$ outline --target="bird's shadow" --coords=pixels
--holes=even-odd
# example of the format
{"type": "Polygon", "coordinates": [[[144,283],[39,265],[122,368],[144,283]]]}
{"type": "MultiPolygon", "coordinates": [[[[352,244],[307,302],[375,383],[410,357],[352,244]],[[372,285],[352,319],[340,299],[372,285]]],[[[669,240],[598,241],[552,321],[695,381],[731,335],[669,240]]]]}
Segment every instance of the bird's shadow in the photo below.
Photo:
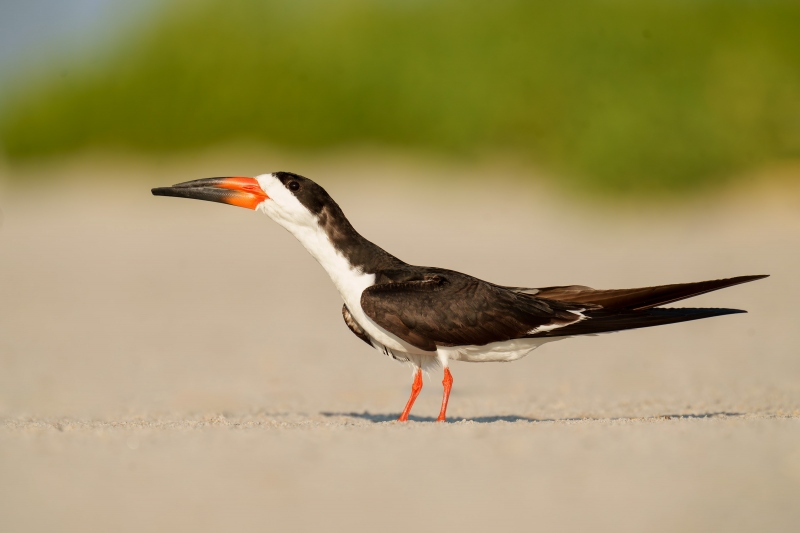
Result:
{"type": "MultiPolygon", "coordinates": [[[[554,418],[538,418],[515,415],[484,416],[467,418],[449,419],[448,422],[460,422],[464,421],[476,423],[515,422],[562,422],[581,421],[585,422],[600,421],[635,421],[659,419],[667,420],[678,419],[698,419],[745,416],[746,413],[723,411],[714,412],[642,416],[620,417],[576,417],[554,418]]],[[[396,421],[400,413],[394,414],[388,413],[382,414],[365,411],[361,413],[353,412],[320,412],[323,417],[345,417],[362,419],[377,423],[396,421]]],[[[431,417],[409,415],[409,421],[420,422],[435,422],[437,418],[431,417]]]]}

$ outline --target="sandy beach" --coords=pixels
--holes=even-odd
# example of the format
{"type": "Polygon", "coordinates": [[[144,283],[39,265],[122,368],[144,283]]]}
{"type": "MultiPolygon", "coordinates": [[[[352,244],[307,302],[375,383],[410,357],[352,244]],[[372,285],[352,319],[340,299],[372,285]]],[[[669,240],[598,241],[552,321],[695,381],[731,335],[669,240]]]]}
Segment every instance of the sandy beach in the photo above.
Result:
{"type": "Polygon", "coordinates": [[[5,531],[457,531],[795,531],[800,520],[800,315],[800,194],[760,187],[674,204],[598,206],[520,182],[509,172],[463,174],[464,169],[334,161],[290,167],[322,183],[361,233],[407,262],[455,269],[504,285],[537,286],[575,284],[614,289],[766,273],[771,278],[687,300],[679,306],[742,308],[749,313],[669,326],[555,342],[510,365],[453,363],[454,385],[447,424],[436,424],[442,376],[429,375],[408,424],[394,423],[408,396],[412,373],[353,337],[341,320],[341,299],[322,270],[290,235],[262,215],[221,205],[150,196],[148,188],[201,177],[278,170],[283,162],[259,161],[260,169],[198,163],[170,167],[75,165],[26,171],[25,185],[5,185],[0,202],[0,530],[5,531]]]}

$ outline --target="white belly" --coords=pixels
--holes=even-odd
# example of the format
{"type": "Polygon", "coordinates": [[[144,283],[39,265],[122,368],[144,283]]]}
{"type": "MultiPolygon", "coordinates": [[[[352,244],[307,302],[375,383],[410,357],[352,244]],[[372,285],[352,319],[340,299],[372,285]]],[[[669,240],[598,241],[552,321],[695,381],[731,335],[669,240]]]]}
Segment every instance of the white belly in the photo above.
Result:
{"type": "Polygon", "coordinates": [[[491,343],[480,346],[471,345],[450,347],[439,347],[437,351],[440,358],[470,362],[509,362],[522,358],[538,347],[546,343],[567,338],[565,337],[550,337],[546,338],[525,338],[491,343]]]}
{"type": "Polygon", "coordinates": [[[403,348],[399,349],[384,345],[375,338],[371,337],[372,345],[381,352],[401,362],[411,363],[415,368],[420,367],[426,372],[441,366],[447,367],[450,361],[481,362],[510,362],[521,358],[543,344],[567,338],[569,337],[531,338],[496,342],[481,346],[472,345],[449,347],[439,346],[435,352],[423,351],[413,347],[409,350],[403,348]]]}

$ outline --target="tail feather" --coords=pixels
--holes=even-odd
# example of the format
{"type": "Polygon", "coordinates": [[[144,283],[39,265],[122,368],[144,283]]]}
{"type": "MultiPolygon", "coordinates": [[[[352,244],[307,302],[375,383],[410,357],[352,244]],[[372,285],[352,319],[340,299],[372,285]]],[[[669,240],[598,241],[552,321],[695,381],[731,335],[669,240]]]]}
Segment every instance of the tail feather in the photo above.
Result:
{"type": "Polygon", "coordinates": [[[586,313],[587,318],[567,326],[532,335],[530,337],[555,337],[594,334],[642,328],[688,321],[733,314],[747,313],[743,310],[719,308],[659,308],[640,311],[631,311],[616,313],[609,313],[604,310],[586,313]]]}
{"type": "Polygon", "coordinates": [[[602,306],[605,311],[642,311],[720,289],[768,277],[767,275],[752,275],[716,280],[630,289],[597,290],[583,286],[573,286],[541,288],[535,293],[537,297],[554,300],[602,306]]]}

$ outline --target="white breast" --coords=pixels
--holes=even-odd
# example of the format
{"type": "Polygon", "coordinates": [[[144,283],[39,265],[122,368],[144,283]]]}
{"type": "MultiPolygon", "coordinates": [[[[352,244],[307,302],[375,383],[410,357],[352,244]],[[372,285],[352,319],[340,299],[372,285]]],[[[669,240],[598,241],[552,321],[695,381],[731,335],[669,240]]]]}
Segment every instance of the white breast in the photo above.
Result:
{"type": "Polygon", "coordinates": [[[375,284],[375,275],[362,272],[352,267],[343,255],[334,248],[322,230],[318,228],[318,232],[306,232],[302,231],[294,234],[326,271],[340,294],[352,317],[366,332],[372,339],[382,346],[374,346],[380,350],[385,347],[393,351],[423,353],[422,351],[403,341],[378,325],[364,313],[360,302],[363,291],[369,287],[375,284]]]}

